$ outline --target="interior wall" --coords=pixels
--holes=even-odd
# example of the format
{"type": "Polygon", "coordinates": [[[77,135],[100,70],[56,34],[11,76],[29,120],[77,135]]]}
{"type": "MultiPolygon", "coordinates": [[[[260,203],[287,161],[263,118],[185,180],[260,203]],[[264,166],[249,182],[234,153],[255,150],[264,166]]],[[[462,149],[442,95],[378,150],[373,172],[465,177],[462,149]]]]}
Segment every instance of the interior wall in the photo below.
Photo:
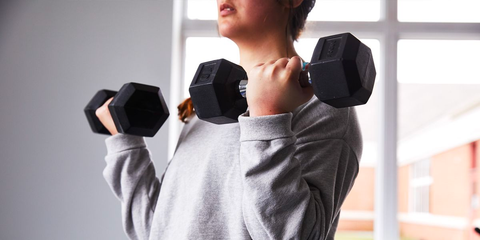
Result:
{"type": "MultiPolygon", "coordinates": [[[[98,1],[64,1],[56,0],[40,1],[18,0],[2,0],[0,4],[0,186],[0,239],[126,239],[121,223],[120,205],[103,178],[104,158],[106,151],[104,141],[106,136],[92,133],[82,109],[96,92],[101,89],[118,90],[125,82],[138,82],[160,86],[167,102],[169,101],[172,15],[173,0],[149,1],[102,0],[98,1]]],[[[158,177],[162,174],[167,162],[167,123],[154,138],[147,139],[156,167],[158,177]]]]}

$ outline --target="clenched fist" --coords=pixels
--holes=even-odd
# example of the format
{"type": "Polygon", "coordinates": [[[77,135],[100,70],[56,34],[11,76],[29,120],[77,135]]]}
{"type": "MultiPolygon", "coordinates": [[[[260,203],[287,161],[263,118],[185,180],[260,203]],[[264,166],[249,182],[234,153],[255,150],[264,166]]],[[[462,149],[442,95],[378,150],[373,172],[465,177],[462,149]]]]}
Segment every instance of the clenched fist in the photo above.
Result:
{"type": "Polygon", "coordinates": [[[248,81],[247,100],[251,117],[285,113],[294,111],[299,106],[310,100],[313,95],[313,88],[308,82],[308,76],[306,71],[302,71],[302,60],[297,56],[290,58],[283,58],[265,63],[258,64],[252,68],[248,74],[248,81]]]}

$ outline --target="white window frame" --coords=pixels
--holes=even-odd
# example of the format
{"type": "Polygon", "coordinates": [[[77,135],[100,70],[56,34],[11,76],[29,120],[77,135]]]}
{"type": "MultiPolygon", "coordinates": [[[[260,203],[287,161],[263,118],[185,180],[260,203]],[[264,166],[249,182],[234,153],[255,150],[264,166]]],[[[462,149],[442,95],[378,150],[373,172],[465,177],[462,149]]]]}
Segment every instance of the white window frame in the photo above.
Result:
{"type": "Polygon", "coordinates": [[[411,163],[410,167],[409,188],[409,212],[416,214],[430,214],[430,187],[433,183],[433,179],[430,172],[431,166],[431,159],[423,159],[411,163]],[[418,194],[418,190],[423,192],[420,194],[418,194]]]}
{"type": "MultiPolygon", "coordinates": [[[[378,147],[378,161],[376,165],[375,196],[375,214],[374,235],[375,239],[382,239],[399,240],[397,200],[397,114],[398,110],[397,95],[397,44],[400,39],[429,39],[468,40],[480,40],[480,23],[440,23],[418,22],[399,22],[397,12],[398,0],[381,0],[381,13],[379,22],[332,22],[328,21],[308,22],[306,30],[301,37],[312,37],[325,36],[342,32],[351,32],[360,38],[371,38],[379,40],[381,48],[380,62],[376,66],[383,75],[377,76],[376,91],[379,91],[379,103],[378,110],[379,114],[378,147]]],[[[215,20],[191,20],[187,18],[186,0],[173,0],[174,10],[172,46],[172,59],[170,99],[170,109],[176,109],[178,103],[183,100],[183,79],[185,56],[185,43],[187,37],[218,37],[215,20]]],[[[180,131],[181,125],[177,118],[170,118],[169,141],[169,153],[170,159],[173,154],[180,131]]]]}

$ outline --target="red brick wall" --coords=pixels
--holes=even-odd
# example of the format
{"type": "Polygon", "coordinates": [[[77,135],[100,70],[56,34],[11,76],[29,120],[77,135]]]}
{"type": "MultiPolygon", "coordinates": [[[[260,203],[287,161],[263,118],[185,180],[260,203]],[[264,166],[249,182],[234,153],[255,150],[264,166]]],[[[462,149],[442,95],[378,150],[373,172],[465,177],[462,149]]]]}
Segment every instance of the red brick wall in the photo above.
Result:
{"type": "MultiPolygon", "coordinates": [[[[473,143],[472,144],[472,154],[474,155],[474,159],[476,163],[476,168],[477,170],[473,172],[476,179],[476,184],[475,191],[480,201],[480,140],[473,143]]],[[[476,210],[475,208],[472,218],[472,220],[480,219],[480,206],[476,210]]],[[[473,233],[473,239],[476,240],[480,240],[480,235],[476,233],[473,233]]],[[[480,205],[480,204],[480,203],[476,203],[480,205]]],[[[476,226],[479,227],[480,227],[480,226],[476,226]]]]}
{"type": "MultiPolygon", "coordinates": [[[[433,182],[430,188],[430,214],[437,215],[459,217],[468,219],[470,215],[470,204],[472,187],[471,182],[471,167],[473,155],[472,144],[467,144],[436,155],[431,158],[431,165],[430,173],[433,179],[433,182]]],[[[455,229],[419,224],[403,223],[400,224],[400,231],[402,236],[426,240],[461,240],[472,239],[473,235],[472,228],[463,229],[455,229]]],[[[402,182],[408,183],[408,174],[403,173],[402,167],[399,170],[399,192],[403,192],[402,182]]],[[[399,208],[402,213],[405,209],[405,200],[408,204],[408,198],[399,197],[399,208]]]]}
{"type": "MultiPolygon", "coordinates": [[[[342,211],[374,211],[374,182],[375,174],[374,167],[361,167],[353,187],[350,192],[342,206],[342,211]]],[[[373,231],[373,220],[352,220],[341,218],[337,230],[340,231],[373,231]]]]}
{"type": "MultiPolygon", "coordinates": [[[[475,143],[476,144],[475,151],[473,154],[475,155],[476,164],[476,168],[477,168],[475,176],[476,178],[476,182],[477,182],[475,190],[476,190],[476,193],[479,197],[480,199],[480,140],[475,143]]],[[[475,209],[474,218],[480,218],[480,208],[475,209]]],[[[473,148],[473,144],[472,142],[472,146],[473,148]]],[[[479,225],[478,227],[480,227],[479,225]]]]}
{"type": "Polygon", "coordinates": [[[374,222],[370,220],[370,221],[350,220],[340,220],[337,229],[337,231],[373,231],[374,226],[374,222]]]}
{"type": "Polygon", "coordinates": [[[342,206],[342,210],[363,211],[374,211],[374,180],[375,172],[373,167],[361,167],[358,174],[353,187],[350,192],[342,206]]]}
{"type": "Polygon", "coordinates": [[[470,182],[470,167],[472,155],[471,146],[472,145],[468,144],[447,151],[432,157],[431,166],[431,175],[433,178],[433,183],[430,189],[430,212],[433,214],[463,217],[467,217],[469,212],[471,187],[470,182]]]}
{"type": "MultiPolygon", "coordinates": [[[[430,169],[433,182],[430,188],[430,214],[475,219],[480,219],[480,208],[475,209],[471,216],[471,197],[472,191],[476,191],[480,199],[480,170],[474,173],[471,169],[472,165],[472,160],[475,159],[477,168],[480,169],[480,140],[478,140],[476,149],[473,143],[454,148],[431,157],[431,162],[430,169]],[[477,183],[474,189],[472,183],[474,178],[477,183]]],[[[372,167],[361,167],[359,174],[353,187],[342,208],[343,211],[355,211],[374,212],[374,187],[375,169],[372,167]]],[[[433,226],[405,223],[400,223],[400,235],[425,240],[454,240],[458,239],[464,240],[469,239],[476,240],[480,240],[480,235],[474,234],[471,227],[464,230],[444,228],[433,226]]],[[[398,208],[400,213],[408,213],[409,209],[409,183],[410,165],[405,165],[398,168],[398,208]]],[[[369,231],[373,230],[373,221],[365,220],[356,220],[342,219],[339,224],[338,230],[369,231]]]]}

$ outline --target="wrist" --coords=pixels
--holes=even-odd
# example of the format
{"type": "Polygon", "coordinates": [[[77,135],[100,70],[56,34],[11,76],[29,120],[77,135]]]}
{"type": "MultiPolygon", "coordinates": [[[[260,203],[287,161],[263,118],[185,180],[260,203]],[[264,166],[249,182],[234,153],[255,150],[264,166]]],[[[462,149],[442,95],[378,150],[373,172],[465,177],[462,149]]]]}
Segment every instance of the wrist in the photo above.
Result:
{"type": "Polygon", "coordinates": [[[266,116],[275,115],[279,114],[288,113],[288,111],[282,111],[274,109],[249,109],[249,116],[251,117],[255,117],[266,116]]]}

